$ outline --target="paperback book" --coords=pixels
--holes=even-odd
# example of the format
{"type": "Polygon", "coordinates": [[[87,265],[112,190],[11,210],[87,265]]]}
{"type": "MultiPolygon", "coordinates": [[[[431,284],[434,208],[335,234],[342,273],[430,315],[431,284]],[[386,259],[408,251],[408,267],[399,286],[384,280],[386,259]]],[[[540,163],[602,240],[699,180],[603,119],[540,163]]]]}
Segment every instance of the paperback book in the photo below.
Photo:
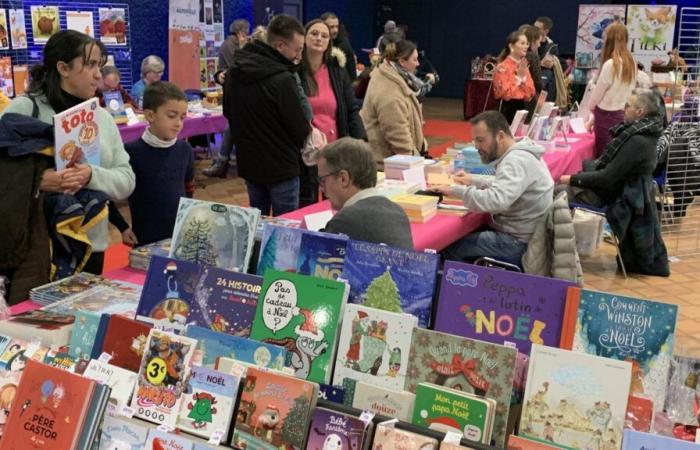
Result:
{"type": "Polygon", "coordinates": [[[96,116],[99,112],[99,102],[97,98],[92,98],[53,116],[54,117],[55,159],[57,170],[73,167],[77,164],[89,164],[95,166],[100,166],[100,160],[99,129],[96,116]]]}
{"type": "Polygon", "coordinates": [[[323,408],[316,408],[313,414],[311,421],[308,441],[306,448],[308,450],[362,450],[367,436],[367,424],[358,418],[323,408]]]}
{"type": "Polygon", "coordinates": [[[137,374],[128,370],[121,368],[100,360],[92,359],[83,373],[84,377],[91,379],[101,384],[111,387],[110,399],[115,403],[117,407],[127,406],[129,403],[136,384],[137,374]]]}
{"type": "Polygon", "coordinates": [[[350,405],[355,408],[365,411],[370,411],[376,414],[392,418],[396,418],[402,421],[410,422],[413,416],[413,412],[415,403],[415,394],[407,391],[394,391],[367,383],[357,381],[354,385],[354,393],[350,405]]]}

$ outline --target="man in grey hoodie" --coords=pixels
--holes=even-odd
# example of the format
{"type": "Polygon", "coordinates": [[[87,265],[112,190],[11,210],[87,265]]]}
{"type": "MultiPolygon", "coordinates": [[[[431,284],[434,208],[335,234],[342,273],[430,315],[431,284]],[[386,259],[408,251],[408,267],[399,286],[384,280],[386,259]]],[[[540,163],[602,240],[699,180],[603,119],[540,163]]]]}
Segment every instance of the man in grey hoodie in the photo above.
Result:
{"type": "Polygon", "coordinates": [[[446,259],[471,262],[480,257],[486,256],[519,265],[535,227],[552,204],[554,183],[548,168],[542,159],[544,148],[526,138],[516,141],[513,137],[505,117],[497,111],[486,111],[471,119],[473,139],[482,161],[488,163],[495,162],[495,177],[488,180],[462,172],[455,174],[453,178],[455,185],[437,188],[442,192],[462,198],[466,207],[471,211],[492,214],[492,222],[489,227],[467,235],[444,250],[443,254],[446,259]]]}

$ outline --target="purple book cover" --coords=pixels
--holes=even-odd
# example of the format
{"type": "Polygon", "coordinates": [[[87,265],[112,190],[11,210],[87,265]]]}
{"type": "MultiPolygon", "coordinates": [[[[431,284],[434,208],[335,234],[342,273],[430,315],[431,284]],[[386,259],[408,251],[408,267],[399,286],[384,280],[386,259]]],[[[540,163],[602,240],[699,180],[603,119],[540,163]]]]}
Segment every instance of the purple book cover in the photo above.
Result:
{"type": "Polygon", "coordinates": [[[520,353],[529,354],[532,343],[558,347],[560,339],[567,290],[568,286],[576,286],[573,282],[519,273],[455,262],[449,261],[445,262],[437,313],[435,330],[499,344],[515,344],[520,353]]]}
{"type": "Polygon", "coordinates": [[[314,411],[310,427],[306,450],[362,450],[365,432],[365,423],[358,418],[333,411],[317,407],[314,411]]]}

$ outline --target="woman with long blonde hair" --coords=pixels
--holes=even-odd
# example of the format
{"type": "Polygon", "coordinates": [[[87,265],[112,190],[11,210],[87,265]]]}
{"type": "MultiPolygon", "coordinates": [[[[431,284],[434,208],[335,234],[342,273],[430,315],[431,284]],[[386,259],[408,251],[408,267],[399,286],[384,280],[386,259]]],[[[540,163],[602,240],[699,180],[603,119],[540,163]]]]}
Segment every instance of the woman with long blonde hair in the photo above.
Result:
{"type": "Polygon", "coordinates": [[[593,112],[593,128],[595,135],[595,158],[600,156],[611,139],[610,129],[624,120],[624,107],[636,84],[636,64],[628,48],[628,32],[625,26],[619,22],[609,26],[605,31],[605,40],[601,58],[602,66],[588,104],[588,108],[593,112]]]}

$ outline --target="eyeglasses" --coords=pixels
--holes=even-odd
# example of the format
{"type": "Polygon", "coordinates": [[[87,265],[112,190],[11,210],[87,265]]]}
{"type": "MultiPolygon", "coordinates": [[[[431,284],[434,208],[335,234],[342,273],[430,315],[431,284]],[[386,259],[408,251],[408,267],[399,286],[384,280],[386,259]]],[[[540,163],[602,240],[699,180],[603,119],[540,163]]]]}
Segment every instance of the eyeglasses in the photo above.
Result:
{"type": "Polygon", "coordinates": [[[325,179],[330,176],[334,176],[339,174],[340,171],[335,171],[325,175],[321,175],[317,176],[317,180],[319,185],[321,186],[325,184],[325,179]]]}

